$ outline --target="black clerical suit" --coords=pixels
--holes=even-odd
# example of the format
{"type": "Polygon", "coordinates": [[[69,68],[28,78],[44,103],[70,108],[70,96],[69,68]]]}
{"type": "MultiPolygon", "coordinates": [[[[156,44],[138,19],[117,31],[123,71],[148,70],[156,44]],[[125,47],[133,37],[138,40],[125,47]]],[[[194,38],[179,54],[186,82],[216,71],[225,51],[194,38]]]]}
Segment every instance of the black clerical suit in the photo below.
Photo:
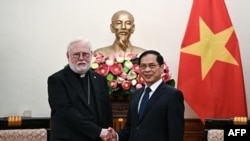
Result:
{"type": "Polygon", "coordinates": [[[127,116],[127,122],[124,129],[118,131],[119,141],[183,141],[184,131],[184,100],[182,92],[162,82],[156,89],[150,98],[146,106],[142,115],[141,119],[139,121],[138,112],[138,106],[140,99],[141,95],[142,95],[145,88],[140,89],[131,94],[129,109],[127,116]]]}
{"type": "Polygon", "coordinates": [[[48,88],[49,102],[51,109],[51,118],[52,124],[50,136],[50,141],[100,141],[99,136],[102,128],[112,127],[112,114],[111,105],[109,101],[107,81],[106,78],[90,70],[88,71],[82,81],[80,75],[73,72],[68,65],[65,68],[59,71],[52,75],[48,79],[48,88]]]}

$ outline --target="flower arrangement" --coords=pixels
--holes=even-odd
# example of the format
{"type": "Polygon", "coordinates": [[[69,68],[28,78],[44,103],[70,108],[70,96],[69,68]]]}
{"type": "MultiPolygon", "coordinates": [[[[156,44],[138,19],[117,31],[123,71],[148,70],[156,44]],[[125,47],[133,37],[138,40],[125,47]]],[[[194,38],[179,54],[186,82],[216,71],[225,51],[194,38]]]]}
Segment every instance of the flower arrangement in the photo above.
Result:
{"type": "MultiPolygon", "coordinates": [[[[107,78],[109,87],[109,94],[120,95],[125,94],[129,94],[136,90],[140,88],[144,85],[144,81],[140,74],[139,66],[138,61],[139,60],[137,55],[135,54],[129,54],[125,56],[123,55],[116,57],[113,55],[111,55],[106,58],[104,58],[101,54],[97,54],[92,58],[91,69],[107,78]]],[[[175,85],[175,81],[171,78],[168,67],[165,61],[164,65],[165,63],[164,73],[162,74],[162,78],[164,82],[173,86],[175,85]]]]}

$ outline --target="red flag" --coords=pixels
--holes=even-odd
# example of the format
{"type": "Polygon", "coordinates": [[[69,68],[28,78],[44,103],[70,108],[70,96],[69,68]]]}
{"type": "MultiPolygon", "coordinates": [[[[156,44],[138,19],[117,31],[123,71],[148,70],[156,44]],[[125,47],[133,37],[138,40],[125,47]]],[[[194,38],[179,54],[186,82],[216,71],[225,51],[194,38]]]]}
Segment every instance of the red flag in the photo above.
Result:
{"type": "Polygon", "coordinates": [[[237,116],[247,116],[247,109],[244,84],[241,60],[238,41],[228,13],[225,5],[224,0],[194,0],[185,35],[181,47],[178,81],[178,88],[183,91],[186,101],[203,122],[205,118],[231,118],[237,116]]]}

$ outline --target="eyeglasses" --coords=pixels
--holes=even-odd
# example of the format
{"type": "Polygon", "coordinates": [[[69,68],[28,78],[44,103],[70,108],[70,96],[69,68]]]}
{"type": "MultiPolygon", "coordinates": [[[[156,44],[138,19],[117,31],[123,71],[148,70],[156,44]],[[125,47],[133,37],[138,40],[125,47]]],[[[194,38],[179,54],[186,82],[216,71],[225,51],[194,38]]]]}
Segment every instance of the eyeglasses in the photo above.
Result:
{"type": "Polygon", "coordinates": [[[158,65],[160,64],[155,64],[151,63],[151,64],[146,65],[148,64],[142,64],[138,67],[140,67],[140,69],[144,70],[148,67],[151,69],[155,69],[157,65],[158,65]]]}
{"type": "Polygon", "coordinates": [[[90,54],[88,53],[83,52],[81,53],[80,54],[79,52],[74,54],[71,56],[75,59],[79,59],[81,56],[85,59],[89,59],[90,58],[90,54]]]}

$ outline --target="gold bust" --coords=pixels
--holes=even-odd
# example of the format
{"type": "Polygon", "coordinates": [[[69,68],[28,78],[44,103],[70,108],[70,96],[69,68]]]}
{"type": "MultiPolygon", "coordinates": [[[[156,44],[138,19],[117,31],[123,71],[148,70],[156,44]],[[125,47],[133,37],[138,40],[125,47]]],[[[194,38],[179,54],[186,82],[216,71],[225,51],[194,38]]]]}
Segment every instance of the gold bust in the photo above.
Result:
{"type": "Polygon", "coordinates": [[[133,32],[134,32],[135,28],[134,19],[133,15],[129,12],[124,10],[120,10],[115,13],[114,14],[112,17],[110,27],[112,33],[114,33],[116,38],[113,44],[109,46],[104,47],[97,49],[94,51],[94,55],[98,54],[102,54],[105,58],[106,57],[110,55],[114,55],[117,56],[122,55],[126,55],[131,53],[138,54],[139,54],[146,50],[140,47],[133,46],[130,41],[130,37],[133,32]]]}

